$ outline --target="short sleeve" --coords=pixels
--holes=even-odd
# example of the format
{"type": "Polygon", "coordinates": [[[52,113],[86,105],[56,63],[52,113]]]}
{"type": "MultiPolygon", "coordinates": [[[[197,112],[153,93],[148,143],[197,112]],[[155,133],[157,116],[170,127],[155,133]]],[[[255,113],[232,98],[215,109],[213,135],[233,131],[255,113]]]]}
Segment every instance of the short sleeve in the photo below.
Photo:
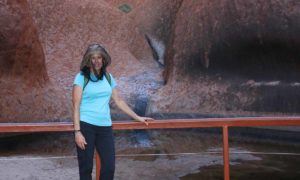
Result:
{"type": "Polygon", "coordinates": [[[111,74],[110,73],[111,81],[111,86],[113,90],[117,85],[116,81],[115,80],[111,74]]]}
{"type": "Polygon", "coordinates": [[[73,85],[77,85],[81,87],[83,90],[84,80],[84,75],[83,75],[80,73],[78,73],[75,77],[73,85]]]}

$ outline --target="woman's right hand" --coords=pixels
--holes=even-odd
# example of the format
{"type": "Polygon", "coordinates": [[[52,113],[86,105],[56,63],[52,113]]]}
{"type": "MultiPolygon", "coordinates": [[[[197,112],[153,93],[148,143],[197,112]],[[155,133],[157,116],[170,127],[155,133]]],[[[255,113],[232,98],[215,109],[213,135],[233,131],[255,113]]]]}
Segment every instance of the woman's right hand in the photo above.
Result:
{"type": "Polygon", "coordinates": [[[85,145],[87,145],[87,143],[84,137],[80,131],[76,131],[78,132],[75,132],[75,141],[78,147],[82,149],[83,151],[85,149],[85,145]]]}

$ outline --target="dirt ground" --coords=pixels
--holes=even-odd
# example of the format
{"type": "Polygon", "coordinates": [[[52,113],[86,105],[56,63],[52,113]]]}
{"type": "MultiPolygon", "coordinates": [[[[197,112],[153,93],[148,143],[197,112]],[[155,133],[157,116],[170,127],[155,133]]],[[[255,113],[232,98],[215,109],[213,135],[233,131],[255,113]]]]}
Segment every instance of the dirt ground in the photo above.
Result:
{"type": "MultiPolygon", "coordinates": [[[[122,157],[117,158],[115,179],[120,180],[138,180],[142,179],[147,180],[155,180],[159,179],[170,180],[180,179],[182,176],[193,173],[198,173],[201,167],[212,165],[222,165],[222,155],[183,155],[181,156],[177,156],[172,158],[164,156],[158,158],[154,160],[136,160],[132,158],[122,157]]],[[[0,158],[0,168],[1,180],[74,180],[78,179],[78,170],[76,157],[71,156],[62,158],[48,157],[45,156],[41,157],[26,156],[22,157],[16,157],[6,158],[4,157],[0,158]]],[[[244,161],[251,160],[259,160],[261,158],[246,154],[248,155],[235,155],[230,158],[234,161],[238,159],[244,161]]],[[[93,174],[95,178],[95,170],[93,174]]]]}

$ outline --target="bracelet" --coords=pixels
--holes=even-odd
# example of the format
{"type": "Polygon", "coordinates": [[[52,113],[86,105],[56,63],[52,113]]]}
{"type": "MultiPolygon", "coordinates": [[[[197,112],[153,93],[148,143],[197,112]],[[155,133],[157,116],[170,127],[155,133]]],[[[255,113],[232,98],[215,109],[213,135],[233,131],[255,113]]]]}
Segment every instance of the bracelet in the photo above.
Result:
{"type": "Polygon", "coordinates": [[[81,131],[79,130],[74,130],[74,133],[79,132],[81,131]]]}

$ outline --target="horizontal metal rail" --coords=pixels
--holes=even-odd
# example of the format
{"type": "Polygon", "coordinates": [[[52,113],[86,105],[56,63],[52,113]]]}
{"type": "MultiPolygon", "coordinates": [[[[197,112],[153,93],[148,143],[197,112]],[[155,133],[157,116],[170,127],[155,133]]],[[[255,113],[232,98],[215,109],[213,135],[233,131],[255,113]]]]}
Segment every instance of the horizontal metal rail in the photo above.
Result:
{"type": "MultiPolygon", "coordinates": [[[[136,129],[158,129],[181,128],[190,128],[213,127],[221,127],[225,126],[230,127],[244,127],[267,126],[300,126],[300,117],[240,117],[238,118],[213,118],[191,119],[179,119],[157,120],[153,121],[147,126],[143,123],[131,121],[113,121],[113,129],[117,130],[136,129]]],[[[45,123],[0,123],[0,133],[18,133],[33,132],[66,132],[74,130],[72,122],[49,122],[45,123]]]]}
{"type": "MultiPolygon", "coordinates": [[[[229,161],[229,152],[228,133],[229,127],[247,127],[270,126],[300,126],[300,117],[241,117],[237,118],[214,118],[192,119],[176,119],[160,120],[156,120],[152,122],[147,126],[141,122],[125,121],[113,121],[113,129],[117,130],[140,129],[160,129],[183,128],[198,128],[217,127],[221,127],[223,130],[223,149],[224,171],[224,180],[230,180],[229,161]]],[[[60,122],[50,122],[48,123],[0,123],[0,133],[22,133],[45,132],[71,132],[74,130],[73,123],[69,122],[64,123],[60,122]]],[[[99,180],[100,172],[100,158],[98,154],[96,156],[96,176],[99,180]]]]}

